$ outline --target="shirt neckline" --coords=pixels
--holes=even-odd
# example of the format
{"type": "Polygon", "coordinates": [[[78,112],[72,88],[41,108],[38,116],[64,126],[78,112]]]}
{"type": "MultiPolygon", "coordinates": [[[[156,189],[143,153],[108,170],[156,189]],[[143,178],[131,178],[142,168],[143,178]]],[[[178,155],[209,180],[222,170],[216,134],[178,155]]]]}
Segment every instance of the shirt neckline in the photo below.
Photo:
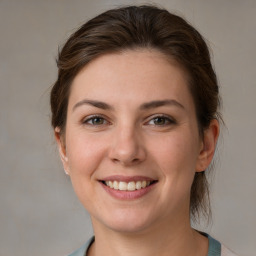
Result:
{"type": "MultiPolygon", "coordinates": [[[[216,240],[208,234],[203,232],[199,232],[203,235],[208,238],[209,243],[208,252],[207,256],[221,256],[221,246],[220,242],[216,240]]],[[[86,256],[89,249],[92,244],[95,240],[95,238],[93,235],[83,246],[73,253],[68,256],[86,256]]]]}

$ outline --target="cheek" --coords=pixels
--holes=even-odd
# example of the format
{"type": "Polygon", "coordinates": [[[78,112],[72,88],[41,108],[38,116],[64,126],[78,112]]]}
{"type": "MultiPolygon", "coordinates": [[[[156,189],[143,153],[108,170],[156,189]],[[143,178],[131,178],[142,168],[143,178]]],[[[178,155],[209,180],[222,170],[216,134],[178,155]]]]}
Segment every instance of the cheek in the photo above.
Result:
{"type": "Polygon", "coordinates": [[[77,134],[67,139],[67,153],[69,164],[70,171],[71,175],[92,175],[99,165],[101,160],[104,156],[105,152],[104,147],[105,141],[100,138],[95,136],[86,136],[82,134],[76,133],[77,134]]]}
{"type": "Polygon", "coordinates": [[[168,183],[176,183],[171,186],[187,185],[191,185],[193,180],[196,167],[197,157],[198,157],[197,142],[192,136],[189,131],[186,137],[186,133],[176,133],[171,136],[167,136],[162,140],[154,145],[155,146],[151,145],[151,154],[158,166],[161,170],[163,176],[168,183]]]}
{"type": "Polygon", "coordinates": [[[195,141],[192,136],[193,135],[187,136],[183,134],[178,134],[178,133],[170,136],[166,136],[163,140],[159,142],[159,140],[150,146],[151,150],[152,148],[155,156],[156,155],[159,160],[164,164],[172,163],[184,165],[182,164],[188,164],[192,166],[196,162],[197,154],[197,145],[195,141]]]}
{"type": "Polygon", "coordinates": [[[94,204],[94,195],[97,194],[95,190],[95,185],[98,181],[96,176],[99,165],[101,164],[106,152],[104,148],[105,141],[101,138],[95,138],[95,136],[91,136],[75,133],[77,134],[67,139],[67,153],[69,164],[70,173],[70,177],[72,184],[73,188],[79,199],[86,209],[90,211],[91,208],[94,204]]]}

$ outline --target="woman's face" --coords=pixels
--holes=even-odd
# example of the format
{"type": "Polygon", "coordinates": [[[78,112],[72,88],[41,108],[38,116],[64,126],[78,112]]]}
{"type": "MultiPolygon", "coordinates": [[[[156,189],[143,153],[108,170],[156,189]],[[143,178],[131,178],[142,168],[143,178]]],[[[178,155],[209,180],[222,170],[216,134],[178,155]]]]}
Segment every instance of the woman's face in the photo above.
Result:
{"type": "Polygon", "coordinates": [[[94,60],[81,70],[73,82],[69,100],[65,134],[65,138],[61,139],[56,129],[56,136],[65,170],[69,173],[74,189],[81,202],[91,215],[94,227],[100,226],[118,231],[134,232],[141,231],[153,226],[170,222],[189,219],[189,210],[190,190],[195,172],[205,170],[210,160],[206,161],[204,152],[205,146],[199,135],[194,103],[187,86],[186,75],[180,67],[174,62],[167,61],[161,53],[151,50],[131,50],[118,54],[107,54],[94,60]]]}

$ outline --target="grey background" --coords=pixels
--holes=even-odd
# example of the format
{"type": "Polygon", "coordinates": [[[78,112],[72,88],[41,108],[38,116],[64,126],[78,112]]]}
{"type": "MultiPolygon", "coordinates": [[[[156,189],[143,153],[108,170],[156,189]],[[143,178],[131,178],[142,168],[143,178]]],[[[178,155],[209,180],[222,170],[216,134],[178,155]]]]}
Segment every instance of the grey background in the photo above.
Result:
{"type": "MultiPolygon", "coordinates": [[[[0,153],[0,252],[0,256],[29,255],[65,255],[81,245],[92,233],[89,217],[74,195],[69,179],[65,175],[59,160],[50,125],[49,94],[49,87],[53,84],[57,74],[55,59],[57,52],[57,46],[62,44],[70,33],[86,20],[107,9],[123,4],[151,3],[147,1],[120,1],[100,0],[96,1],[76,0],[0,0],[0,153]]],[[[200,227],[209,232],[242,256],[254,256],[256,248],[256,134],[256,62],[256,0],[250,0],[165,0],[154,2],[183,16],[191,22],[208,40],[213,52],[213,60],[219,79],[224,103],[223,112],[225,122],[227,127],[222,134],[223,139],[219,142],[218,159],[212,186],[213,222],[207,227],[200,227]]]]}

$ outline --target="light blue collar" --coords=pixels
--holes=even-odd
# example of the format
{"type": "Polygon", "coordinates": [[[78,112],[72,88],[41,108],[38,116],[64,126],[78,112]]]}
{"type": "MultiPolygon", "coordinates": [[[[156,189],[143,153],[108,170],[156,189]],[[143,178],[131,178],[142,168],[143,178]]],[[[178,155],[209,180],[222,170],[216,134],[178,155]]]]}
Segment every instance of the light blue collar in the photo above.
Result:
{"type": "MultiPolygon", "coordinates": [[[[205,233],[201,232],[200,233],[208,238],[209,242],[208,255],[206,256],[221,256],[221,246],[220,242],[216,240],[209,235],[205,233]]],[[[88,240],[83,246],[68,256],[86,256],[88,250],[92,243],[94,242],[95,238],[94,236],[88,240]]]]}

